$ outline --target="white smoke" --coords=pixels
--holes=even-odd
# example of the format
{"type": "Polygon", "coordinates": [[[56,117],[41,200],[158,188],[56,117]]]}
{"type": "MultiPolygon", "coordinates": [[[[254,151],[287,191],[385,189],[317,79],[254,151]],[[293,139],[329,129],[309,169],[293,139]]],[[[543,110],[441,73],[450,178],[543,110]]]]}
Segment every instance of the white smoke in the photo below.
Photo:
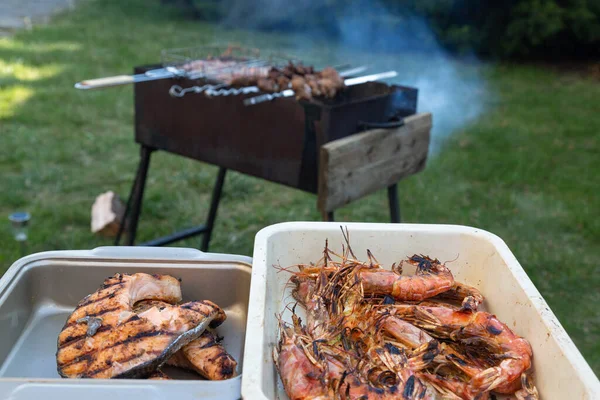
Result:
{"type": "MultiPolygon", "coordinates": [[[[368,73],[396,70],[399,76],[386,82],[419,88],[418,111],[432,113],[434,122],[430,152],[436,154],[449,136],[461,130],[483,113],[490,94],[482,77],[480,66],[472,56],[467,60],[460,60],[449,55],[438,42],[424,19],[411,15],[400,16],[397,12],[393,14],[376,2],[359,2],[345,8],[341,14],[327,17],[332,23],[328,30],[338,34],[326,36],[321,32],[284,33],[277,36],[276,42],[268,45],[295,55],[307,62],[322,66],[350,63],[354,66],[369,65],[368,73]]],[[[249,29],[267,25],[275,28],[316,8],[320,3],[316,0],[304,0],[296,2],[289,2],[282,0],[260,0],[252,1],[230,0],[224,26],[249,29]]],[[[264,43],[245,43],[250,46],[263,47],[264,43]]]]}

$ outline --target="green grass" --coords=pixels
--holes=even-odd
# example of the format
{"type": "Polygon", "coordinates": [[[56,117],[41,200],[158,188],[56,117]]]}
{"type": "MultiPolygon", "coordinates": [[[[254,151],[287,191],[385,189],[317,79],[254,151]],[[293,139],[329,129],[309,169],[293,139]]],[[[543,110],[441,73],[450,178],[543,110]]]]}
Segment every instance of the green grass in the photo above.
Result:
{"type": "MultiPolygon", "coordinates": [[[[492,93],[485,114],[450,138],[441,153],[430,160],[425,171],[401,183],[399,192],[405,222],[466,224],[494,232],[505,240],[598,375],[600,371],[600,229],[598,192],[600,164],[600,83],[578,76],[559,74],[531,66],[491,65],[483,69],[492,93]]],[[[131,87],[89,92],[73,90],[74,82],[84,79],[131,72],[133,65],[157,62],[161,49],[210,42],[215,32],[228,39],[275,43],[281,38],[244,32],[221,32],[210,25],[184,21],[174,12],[149,2],[137,0],[119,8],[118,2],[82,2],[76,11],[55,18],[52,24],[0,40],[0,216],[21,209],[31,211],[33,218],[28,251],[92,248],[112,242],[90,234],[90,209],[96,195],[112,189],[126,199],[138,160],[138,149],[133,140],[133,100],[131,87]]],[[[227,180],[211,251],[251,255],[254,235],[261,227],[282,221],[319,219],[313,196],[231,172],[227,180]]],[[[144,241],[203,221],[217,168],[159,152],[153,156],[138,239],[144,241]]],[[[384,222],[388,219],[385,193],[379,193],[342,209],[337,215],[339,220],[384,222]]],[[[0,233],[0,269],[6,269],[19,255],[6,221],[0,233]]],[[[181,246],[198,247],[199,239],[177,243],[181,246]]]]}

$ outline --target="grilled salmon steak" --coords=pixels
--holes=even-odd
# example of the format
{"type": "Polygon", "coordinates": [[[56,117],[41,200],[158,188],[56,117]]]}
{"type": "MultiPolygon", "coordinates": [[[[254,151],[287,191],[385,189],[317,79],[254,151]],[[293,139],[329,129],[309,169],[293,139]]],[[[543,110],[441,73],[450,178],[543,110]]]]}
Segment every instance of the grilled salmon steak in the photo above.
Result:
{"type": "MultiPolygon", "coordinates": [[[[216,334],[210,330],[208,328],[201,336],[183,347],[168,360],[166,364],[196,372],[203,377],[210,380],[223,380],[232,378],[235,374],[237,365],[236,361],[217,340],[216,334]]],[[[159,309],[168,305],[167,303],[159,301],[142,301],[134,306],[134,312],[143,312],[152,307],[158,307],[159,309]]]]}
{"type": "Polygon", "coordinates": [[[73,378],[144,378],[149,376],[182,347],[198,337],[210,326],[215,327],[221,324],[226,318],[225,313],[215,304],[209,301],[197,301],[176,305],[167,304],[181,301],[181,291],[179,281],[173,277],[139,273],[134,275],[118,274],[105,280],[104,284],[94,293],[83,299],[68,319],[58,339],[57,363],[58,372],[62,377],[73,378]],[[167,303],[163,308],[152,307],[138,314],[133,312],[133,305],[138,301],[147,299],[161,300],[167,303]]]}

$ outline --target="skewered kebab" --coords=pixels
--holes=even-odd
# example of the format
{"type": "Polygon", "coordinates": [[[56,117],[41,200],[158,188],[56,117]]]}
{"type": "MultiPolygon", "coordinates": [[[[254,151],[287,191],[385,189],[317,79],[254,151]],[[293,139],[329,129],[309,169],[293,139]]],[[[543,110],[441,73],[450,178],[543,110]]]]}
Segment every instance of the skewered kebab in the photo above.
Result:
{"type": "MultiPolygon", "coordinates": [[[[184,88],[178,85],[174,85],[170,88],[169,93],[172,97],[182,97],[189,93],[204,93],[208,96],[226,96],[255,93],[262,91],[258,86],[239,86],[256,82],[262,79],[251,75],[238,75],[233,78],[236,79],[236,85],[232,86],[226,83],[216,84],[207,84],[200,86],[195,86],[184,88]]],[[[245,101],[251,101],[245,105],[254,104],[269,100],[276,97],[288,97],[294,95],[294,91],[291,88],[291,79],[287,85],[287,89],[282,91],[269,93],[248,99],[245,101]],[[263,99],[262,96],[268,96],[268,99],[263,99]]],[[[354,78],[346,79],[345,84],[349,86],[375,80],[396,76],[396,72],[386,72],[384,73],[375,74],[354,78]]],[[[343,78],[360,73],[367,69],[366,65],[340,71],[339,76],[343,78]]],[[[282,89],[287,82],[287,77],[278,77],[279,83],[277,89],[282,89]]]]}
{"type": "MultiPolygon", "coordinates": [[[[86,80],[75,83],[75,88],[83,90],[97,89],[117,86],[149,81],[173,78],[181,78],[196,79],[203,78],[227,71],[241,71],[262,66],[267,66],[270,62],[256,58],[260,53],[258,49],[244,49],[238,46],[230,45],[219,54],[213,55],[213,51],[221,51],[220,47],[211,46],[188,49],[178,49],[179,51],[186,50],[203,54],[202,58],[181,63],[181,58],[188,59],[180,54],[175,53],[176,63],[170,64],[160,68],[149,70],[143,73],[132,75],[122,75],[86,80]],[[234,50],[239,50],[240,54],[234,54],[234,50]]],[[[246,75],[252,71],[246,70],[246,75]]]]}
{"type": "Polygon", "coordinates": [[[337,92],[345,87],[344,81],[339,72],[331,67],[324,68],[322,71],[315,71],[314,66],[305,66],[300,63],[296,64],[290,62],[283,68],[272,67],[265,75],[263,70],[258,74],[240,76],[235,78],[230,81],[230,86],[234,87],[257,86],[261,91],[269,93],[276,93],[290,88],[295,92],[297,99],[310,100],[313,96],[318,97],[334,98],[337,92]]]}
{"type": "MultiPolygon", "coordinates": [[[[388,71],[380,73],[345,79],[344,82],[345,86],[351,86],[383,79],[392,78],[398,75],[396,71],[388,71]]],[[[292,89],[287,89],[280,92],[268,93],[253,97],[248,98],[244,100],[244,105],[248,106],[262,103],[281,97],[290,97],[295,95],[297,93],[292,89]]]]}

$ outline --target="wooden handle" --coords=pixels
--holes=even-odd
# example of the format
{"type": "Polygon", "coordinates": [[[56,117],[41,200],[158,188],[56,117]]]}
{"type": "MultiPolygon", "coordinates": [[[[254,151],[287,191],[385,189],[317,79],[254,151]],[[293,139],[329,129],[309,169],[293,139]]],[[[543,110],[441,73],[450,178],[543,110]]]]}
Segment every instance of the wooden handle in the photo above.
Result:
{"type": "Polygon", "coordinates": [[[109,77],[87,80],[81,81],[74,86],[79,89],[94,89],[106,87],[116,86],[129,84],[134,83],[134,77],[129,75],[121,75],[117,76],[109,77]]]}

